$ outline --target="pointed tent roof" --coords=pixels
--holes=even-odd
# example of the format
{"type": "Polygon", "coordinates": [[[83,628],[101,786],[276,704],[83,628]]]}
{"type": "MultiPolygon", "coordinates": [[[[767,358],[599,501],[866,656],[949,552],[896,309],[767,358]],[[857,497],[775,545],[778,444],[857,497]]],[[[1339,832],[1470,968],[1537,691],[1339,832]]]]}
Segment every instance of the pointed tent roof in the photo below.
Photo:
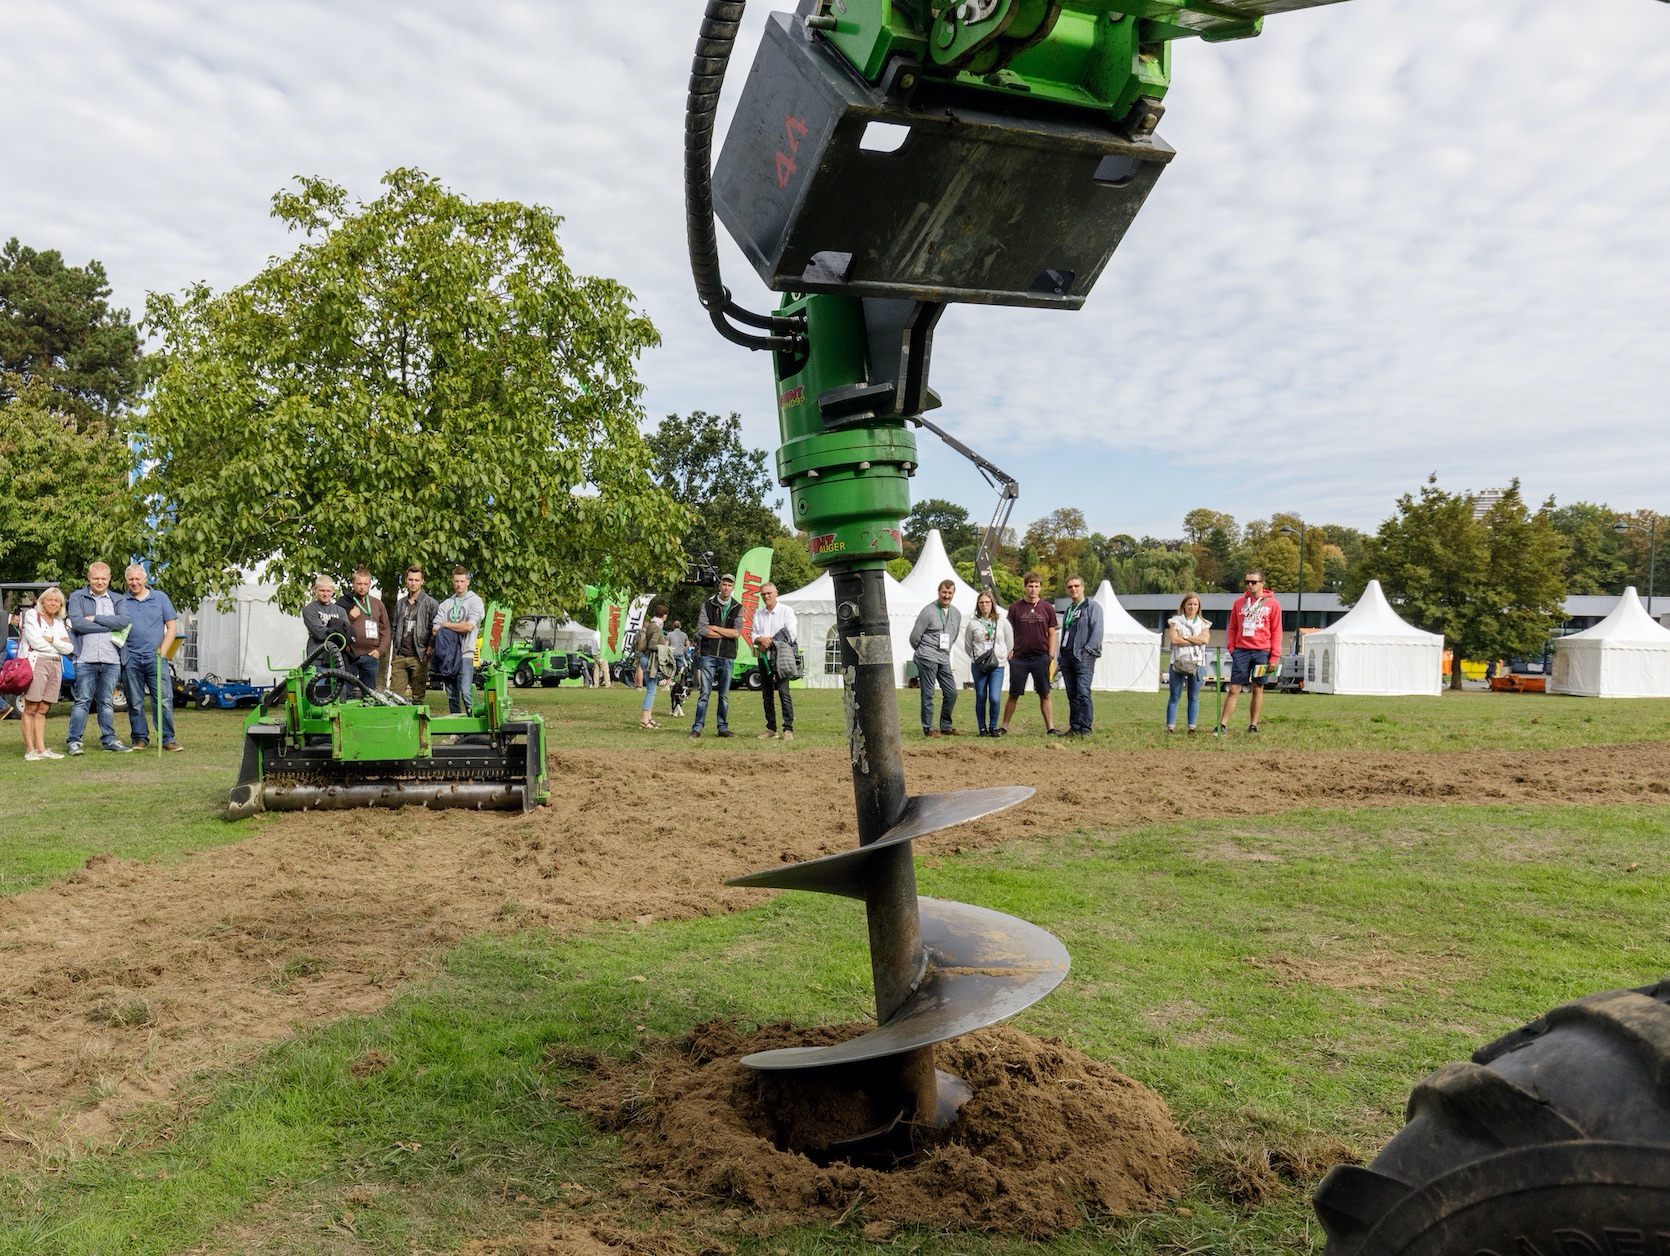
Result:
{"type": "Polygon", "coordinates": [[[934,529],[927,534],[917,561],[908,575],[900,584],[900,592],[907,606],[913,602],[924,604],[937,598],[939,584],[946,579],[952,580],[956,587],[952,603],[966,614],[972,612],[978,592],[960,577],[949,559],[940,530],[934,529]]]}
{"type": "Polygon", "coordinates": [[[779,601],[791,605],[810,602],[832,601],[834,597],[833,575],[826,569],[811,583],[792,592],[780,595],[779,601]]]}
{"type": "Polygon", "coordinates": [[[1588,629],[1559,639],[1557,646],[1570,642],[1598,642],[1613,646],[1670,648],[1670,632],[1651,617],[1643,606],[1635,588],[1631,586],[1626,589],[1617,606],[1604,620],[1588,629]]]}
{"type": "Polygon", "coordinates": [[[1118,600],[1109,580],[1103,579],[1092,599],[1102,608],[1104,619],[1104,641],[1111,640],[1153,642],[1160,636],[1157,632],[1144,626],[1126,611],[1118,600]]]}
{"type": "Polygon", "coordinates": [[[1312,636],[1342,638],[1358,642],[1400,644],[1442,643],[1442,635],[1421,630],[1402,619],[1388,601],[1378,580],[1371,580],[1353,609],[1336,622],[1317,632],[1312,636]]]}

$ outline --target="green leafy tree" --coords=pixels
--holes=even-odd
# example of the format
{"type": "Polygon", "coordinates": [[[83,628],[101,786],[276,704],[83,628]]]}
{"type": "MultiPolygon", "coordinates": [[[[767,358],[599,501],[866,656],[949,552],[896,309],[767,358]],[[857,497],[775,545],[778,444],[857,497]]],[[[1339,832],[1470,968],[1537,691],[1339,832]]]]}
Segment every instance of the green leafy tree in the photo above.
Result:
{"type": "Polygon", "coordinates": [[[1202,588],[1226,588],[1235,548],[1240,539],[1240,529],[1235,519],[1227,513],[1198,508],[1187,513],[1184,518],[1185,537],[1194,556],[1202,588]]]}
{"type": "Polygon", "coordinates": [[[807,539],[804,533],[791,536],[785,532],[772,541],[773,556],[772,581],[781,593],[785,594],[801,588],[813,582],[820,573],[810,560],[807,539]]]}
{"type": "Polygon", "coordinates": [[[687,514],[650,476],[651,454],[642,438],[637,358],[659,338],[620,283],[570,272],[558,241],[559,218],[544,208],[506,201],[473,203],[413,169],[386,174],[379,199],[352,205],[342,187],[308,178],[273,199],[273,214],[306,241],[248,282],[218,296],[204,286],[148,300],[147,324],[164,338],[155,390],[144,418],[144,489],[158,505],[155,554],[171,594],[186,601],[230,589],[241,567],[265,566],[284,606],[297,607],[313,574],[367,566],[389,590],[410,561],[439,574],[457,562],[473,570],[479,592],[524,607],[578,606],[603,567],[667,575],[680,568],[687,514]]]}
{"type": "Polygon", "coordinates": [[[1658,598],[1670,590],[1670,519],[1649,510],[1637,510],[1618,515],[1615,520],[1634,526],[1619,536],[1620,555],[1627,571],[1613,591],[1621,592],[1624,585],[1633,585],[1644,599],[1650,587],[1658,598]],[[1654,548],[1652,529],[1656,520],[1656,577],[1649,581],[1648,571],[1654,548]]]}
{"type": "Polygon", "coordinates": [[[1181,593],[1199,589],[1199,578],[1194,555],[1188,548],[1180,546],[1176,549],[1153,547],[1139,551],[1129,562],[1129,579],[1133,587],[1126,591],[1138,593],[1181,593]]]}
{"type": "MultiPolygon", "coordinates": [[[[1024,586],[1021,576],[1005,567],[994,565],[993,574],[994,593],[999,604],[1004,607],[1024,597],[1024,586]]],[[[980,586],[971,560],[954,564],[955,569],[964,581],[978,590],[980,586]]]]}
{"type": "MultiPolygon", "coordinates": [[[[735,571],[742,554],[759,545],[773,546],[790,538],[777,513],[782,499],[774,497],[776,482],[767,468],[767,452],[747,447],[742,438],[741,417],[736,413],[723,417],[695,410],[687,416],[668,415],[647,439],[654,456],[654,477],[661,487],[688,512],[690,522],[683,542],[692,558],[710,551],[721,574],[735,571]]],[[[686,586],[674,589],[667,598],[671,616],[691,626],[707,590],[686,586]]]]}
{"type": "Polygon", "coordinates": [[[1538,653],[1563,616],[1565,544],[1554,528],[1549,506],[1533,516],[1526,508],[1516,482],[1483,519],[1475,519],[1471,496],[1442,491],[1433,475],[1416,496],[1406,494],[1398,500],[1398,510],[1365,545],[1363,560],[1351,575],[1343,592],[1347,601],[1357,601],[1369,579],[1378,579],[1405,616],[1422,628],[1443,634],[1452,652],[1451,688],[1461,688],[1463,658],[1483,659],[1538,653]]]}
{"type": "Polygon", "coordinates": [[[1618,516],[1609,506],[1584,502],[1578,502],[1553,510],[1551,517],[1553,526],[1565,540],[1569,548],[1564,570],[1570,593],[1583,595],[1616,594],[1621,593],[1629,577],[1629,564],[1624,557],[1622,539],[1613,529],[1618,516]]]}
{"type": "Polygon", "coordinates": [[[107,300],[112,293],[102,264],[95,260],[82,267],[68,267],[57,250],[35,251],[13,238],[0,251],[0,379],[0,405],[14,399],[23,385],[40,384],[52,390],[52,411],[67,416],[81,431],[102,427],[108,432],[136,398],[142,384],[140,340],[126,310],[111,310],[107,300]]]}
{"type": "Polygon", "coordinates": [[[1033,556],[1028,569],[1035,567],[1045,577],[1044,596],[1058,596],[1065,593],[1064,579],[1075,570],[1085,549],[1089,533],[1083,513],[1075,508],[1060,508],[1029,525],[1022,540],[1023,548],[1033,556]]]}
{"type": "Polygon", "coordinates": [[[138,499],[129,484],[134,462],[126,440],[101,422],[82,429],[66,408],[66,396],[39,377],[29,382],[14,374],[0,375],[0,384],[9,399],[0,404],[0,538],[0,580],[79,582],[92,561],[105,561],[118,571],[138,552],[142,529],[138,499]]]}
{"type": "Polygon", "coordinates": [[[932,498],[916,503],[903,522],[902,532],[905,542],[906,556],[915,560],[929,532],[937,528],[941,533],[948,555],[970,546],[978,547],[983,529],[972,522],[969,513],[964,507],[944,499],[932,498]]]}

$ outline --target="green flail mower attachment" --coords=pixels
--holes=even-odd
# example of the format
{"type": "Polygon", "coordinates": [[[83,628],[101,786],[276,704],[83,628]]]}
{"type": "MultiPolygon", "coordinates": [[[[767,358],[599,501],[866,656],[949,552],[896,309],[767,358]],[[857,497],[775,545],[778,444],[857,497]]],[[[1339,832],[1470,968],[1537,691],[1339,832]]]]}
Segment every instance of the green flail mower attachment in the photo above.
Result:
{"type": "Polygon", "coordinates": [[[369,690],[344,667],[340,642],[319,646],[247,717],[241,773],[228,798],[227,817],[236,821],[261,811],[418,806],[433,808],[530,811],[549,798],[544,722],[541,716],[510,710],[507,675],[500,659],[511,614],[503,607],[491,606],[480,638],[478,672],[484,684],[473,715],[436,715],[391,693],[369,690]]]}

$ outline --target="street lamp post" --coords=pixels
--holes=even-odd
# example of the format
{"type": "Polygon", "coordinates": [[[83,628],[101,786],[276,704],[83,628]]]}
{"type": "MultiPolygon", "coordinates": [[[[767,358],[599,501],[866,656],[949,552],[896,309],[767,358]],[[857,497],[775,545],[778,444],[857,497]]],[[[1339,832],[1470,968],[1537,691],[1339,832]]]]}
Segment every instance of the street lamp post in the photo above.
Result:
{"type": "Polygon", "coordinates": [[[1300,652],[1303,606],[1303,590],[1305,571],[1304,560],[1306,527],[1301,520],[1298,530],[1286,524],[1279,528],[1280,533],[1299,536],[1299,544],[1298,595],[1296,613],[1296,622],[1293,652],[1297,656],[1300,652]]]}
{"type": "Polygon", "coordinates": [[[1656,571],[1656,529],[1657,515],[1653,513],[1648,529],[1639,525],[1619,521],[1614,524],[1614,531],[1621,534],[1631,531],[1647,531],[1649,535],[1648,614],[1652,614],[1654,595],[1654,579],[1656,571]]]}

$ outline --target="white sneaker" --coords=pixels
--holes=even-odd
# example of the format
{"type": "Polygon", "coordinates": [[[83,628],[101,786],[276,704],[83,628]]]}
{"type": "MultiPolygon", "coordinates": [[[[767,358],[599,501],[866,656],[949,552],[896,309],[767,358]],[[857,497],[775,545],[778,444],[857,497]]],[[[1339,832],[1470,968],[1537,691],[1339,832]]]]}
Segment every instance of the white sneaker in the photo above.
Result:
{"type": "Polygon", "coordinates": [[[41,751],[39,757],[54,760],[61,760],[67,756],[48,748],[41,751]]]}
{"type": "Polygon", "coordinates": [[[45,759],[46,755],[40,752],[31,750],[26,752],[23,760],[32,762],[45,759]]]}

